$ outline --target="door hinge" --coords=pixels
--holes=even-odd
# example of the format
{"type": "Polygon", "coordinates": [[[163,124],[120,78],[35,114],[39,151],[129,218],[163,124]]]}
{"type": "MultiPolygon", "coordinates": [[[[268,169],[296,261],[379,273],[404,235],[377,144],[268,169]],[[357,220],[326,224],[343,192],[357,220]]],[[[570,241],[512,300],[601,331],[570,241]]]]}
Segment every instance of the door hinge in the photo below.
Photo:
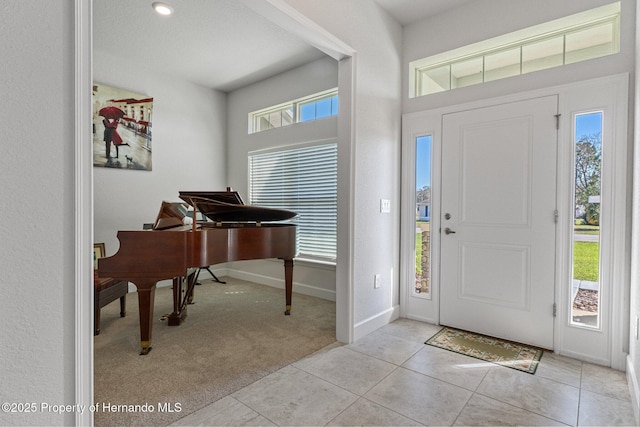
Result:
{"type": "Polygon", "coordinates": [[[556,317],[557,315],[557,306],[555,302],[553,305],[552,311],[553,317],[556,317]]]}
{"type": "Polygon", "coordinates": [[[555,210],[554,211],[554,221],[557,225],[559,217],[559,213],[557,209],[555,210]]]}
{"type": "Polygon", "coordinates": [[[556,118],[556,129],[559,129],[560,121],[561,114],[557,114],[553,116],[556,118]]]}

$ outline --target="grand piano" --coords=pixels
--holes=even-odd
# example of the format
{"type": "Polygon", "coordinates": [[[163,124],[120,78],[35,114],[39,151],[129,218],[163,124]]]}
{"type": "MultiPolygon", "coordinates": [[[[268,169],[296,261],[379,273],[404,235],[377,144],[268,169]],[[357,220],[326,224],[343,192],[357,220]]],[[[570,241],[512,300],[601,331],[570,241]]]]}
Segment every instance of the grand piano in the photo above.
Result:
{"type": "Polygon", "coordinates": [[[293,272],[293,258],[297,255],[296,236],[296,225],[289,223],[271,223],[293,218],[297,214],[291,211],[245,205],[238,193],[227,187],[227,191],[195,192],[182,190],[179,195],[184,202],[175,203],[163,202],[155,222],[151,230],[118,231],[117,236],[121,246],[115,255],[97,260],[99,277],[109,277],[134,283],[138,290],[140,321],[141,355],[146,355],[151,349],[154,298],[157,281],[173,279],[174,311],[168,317],[169,325],[178,325],[186,316],[187,305],[191,300],[199,269],[230,261],[275,258],[283,259],[285,278],[285,315],[290,315],[293,272]]]}

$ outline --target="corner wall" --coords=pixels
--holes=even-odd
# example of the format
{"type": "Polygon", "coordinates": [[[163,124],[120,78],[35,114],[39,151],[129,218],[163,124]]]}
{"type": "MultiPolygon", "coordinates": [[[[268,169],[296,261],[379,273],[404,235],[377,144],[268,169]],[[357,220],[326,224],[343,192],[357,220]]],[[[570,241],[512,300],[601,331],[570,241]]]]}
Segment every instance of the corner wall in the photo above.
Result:
{"type": "MultiPolygon", "coordinates": [[[[355,168],[349,172],[352,183],[343,178],[337,185],[349,187],[351,213],[338,216],[339,229],[351,229],[349,255],[353,261],[348,277],[337,277],[336,287],[347,293],[353,290],[353,317],[354,329],[350,339],[357,339],[399,317],[399,247],[401,91],[402,27],[375,2],[366,0],[328,0],[311,2],[304,0],[284,0],[292,7],[357,52],[348,65],[353,65],[353,117],[351,135],[339,135],[339,144],[348,143],[352,158],[348,159],[355,168]],[[391,213],[380,213],[380,199],[390,200],[391,213]],[[381,287],[374,289],[374,274],[381,274],[381,287]]],[[[337,262],[348,262],[347,249],[342,247],[346,256],[337,262]]]]}
{"type": "MultiPolygon", "coordinates": [[[[635,80],[634,102],[635,112],[633,120],[635,130],[633,140],[633,165],[633,176],[631,249],[631,272],[630,295],[630,325],[629,354],[627,358],[627,374],[634,412],[636,420],[636,424],[640,424],[640,343],[636,323],[640,313],[640,145],[637,141],[640,141],[640,80],[636,71],[635,80]]],[[[640,4],[636,4],[635,60],[636,70],[640,67],[640,4]]]]}

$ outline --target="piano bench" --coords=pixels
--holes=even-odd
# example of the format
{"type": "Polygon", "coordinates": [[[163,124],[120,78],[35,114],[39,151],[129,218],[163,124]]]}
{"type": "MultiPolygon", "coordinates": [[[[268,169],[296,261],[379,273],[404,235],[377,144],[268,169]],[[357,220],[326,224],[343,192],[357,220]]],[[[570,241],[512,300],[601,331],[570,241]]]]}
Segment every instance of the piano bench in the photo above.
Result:
{"type": "Polygon", "coordinates": [[[128,281],[116,280],[109,277],[105,278],[97,277],[97,270],[94,274],[94,336],[100,334],[100,312],[101,308],[114,301],[120,298],[120,316],[123,317],[126,315],[126,296],[128,292],[128,281]]]}

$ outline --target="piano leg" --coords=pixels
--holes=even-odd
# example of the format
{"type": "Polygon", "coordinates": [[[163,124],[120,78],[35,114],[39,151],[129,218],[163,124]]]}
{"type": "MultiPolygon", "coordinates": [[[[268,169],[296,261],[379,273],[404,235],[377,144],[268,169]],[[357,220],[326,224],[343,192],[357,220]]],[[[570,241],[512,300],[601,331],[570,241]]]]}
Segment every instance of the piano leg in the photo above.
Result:
{"type": "Polygon", "coordinates": [[[174,309],[172,313],[168,315],[163,316],[163,320],[164,318],[168,319],[168,326],[175,326],[180,325],[186,316],[186,311],[183,313],[180,312],[180,308],[182,304],[182,299],[184,279],[183,277],[178,277],[173,279],[173,284],[172,288],[173,292],[173,305],[174,309]]]}
{"type": "Polygon", "coordinates": [[[293,259],[284,259],[285,277],[285,288],[286,304],[286,308],[284,314],[286,315],[290,315],[291,309],[292,290],[293,272],[293,259]]]}
{"type": "Polygon", "coordinates": [[[166,316],[169,326],[178,326],[184,321],[187,316],[187,304],[193,304],[193,298],[194,288],[197,283],[199,269],[188,275],[186,279],[183,277],[173,278],[173,301],[174,311],[170,314],[166,316]],[[186,290],[184,287],[186,284],[186,290]]]}
{"type": "Polygon", "coordinates": [[[140,330],[141,344],[141,350],[140,355],[147,355],[152,348],[151,344],[152,328],[155,292],[156,286],[156,281],[149,283],[143,283],[137,284],[138,289],[139,307],[140,330]]]}

